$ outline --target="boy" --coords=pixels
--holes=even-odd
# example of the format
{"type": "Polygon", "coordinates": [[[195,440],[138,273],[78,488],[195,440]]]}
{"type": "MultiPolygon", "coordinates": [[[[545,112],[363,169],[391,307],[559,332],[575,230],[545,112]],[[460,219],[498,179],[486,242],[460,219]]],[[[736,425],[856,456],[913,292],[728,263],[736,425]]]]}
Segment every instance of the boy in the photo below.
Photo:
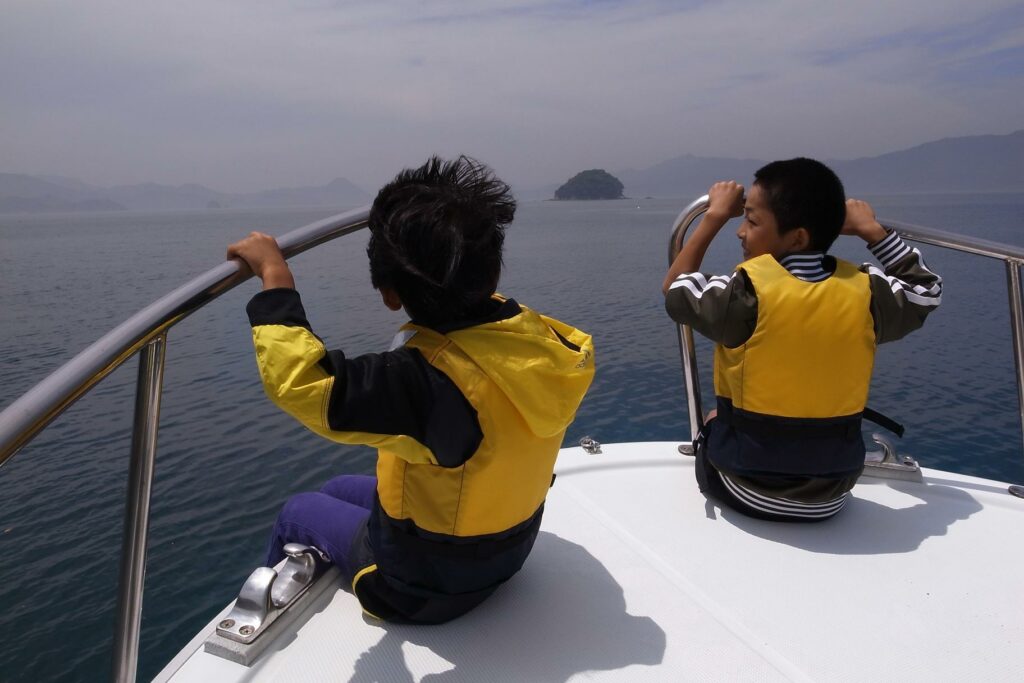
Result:
{"type": "Polygon", "coordinates": [[[434,157],[420,168],[402,171],[376,195],[369,217],[369,263],[372,283],[390,310],[404,309],[409,317],[389,351],[348,358],[340,351],[327,352],[307,321],[290,272],[273,238],[256,233],[228,248],[228,257],[243,259],[264,284],[248,305],[260,375],[270,399],[314,432],[337,442],[374,445],[378,450],[377,476],[340,476],[327,483],[320,491],[291,497],[277,519],[267,562],[271,567],[283,558],[283,544],[297,542],[316,547],[342,570],[367,614],[382,619],[426,623],[442,623],[472,609],[521,568],[536,539],[558,449],[594,374],[591,336],[495,294],[501,269],[504,232],[516,209],[508,187],[485,166],[465,157],[446,162],[434,157]]]}
{"type": "Polygon", "coordinates": [[[941,302],[941,279],[924,265],[921,254],[881,227],[868,203],[852,199],[845,201],[841,182],[829,168],[814,160],[801,158],[773,162],[758,170],[749,194],[735,182],[718,182],[709,190],[709,210],[672,264],[663,285],[668,315],[716,342],[715,381],[717,404],[697,441],[696,477],[701,491],[752,517],[781,521],[816,521],[830,518],[842,508],[863,467],[865,450],[859,426],[866,405],[876,345],[900,338],[921,326],[926,316],[941,302]],[[711,240],[731,217],[745,216],[737,233],[745,259],[730,276],[711,276],[696,272],[711,240]],[[862,238],[885,270],[866,264],[859,267],[825,254],[839,233],[862,238]]]}

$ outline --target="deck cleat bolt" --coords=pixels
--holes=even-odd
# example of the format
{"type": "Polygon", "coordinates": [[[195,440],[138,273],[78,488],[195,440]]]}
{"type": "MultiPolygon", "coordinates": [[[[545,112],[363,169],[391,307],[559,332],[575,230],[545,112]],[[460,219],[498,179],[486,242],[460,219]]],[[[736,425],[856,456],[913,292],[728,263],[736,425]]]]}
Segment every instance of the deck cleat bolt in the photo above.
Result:
{"type": "Polygon", "coordinates": [[[241,627],[240,627],[239,631],[240,635],[245,636],[251,635],[253,633],[254,629],[252,626],[246,625],[241,627]]]}
{"type": "Polygon", "coordinates": [[[225,619],[220,622],[218,626],[223,629],[230,629],[235,625],[235,621],[232,619],[225,619]]]}

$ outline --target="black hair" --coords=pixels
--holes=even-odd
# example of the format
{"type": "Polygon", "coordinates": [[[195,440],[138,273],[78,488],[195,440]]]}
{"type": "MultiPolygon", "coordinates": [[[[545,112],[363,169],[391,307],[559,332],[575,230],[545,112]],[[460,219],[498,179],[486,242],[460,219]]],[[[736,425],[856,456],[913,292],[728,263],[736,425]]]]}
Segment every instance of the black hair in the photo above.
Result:
{"type": "Polygon", "coordinates": [[[370,240],[367,250],[373,287],[394,289],[414,321],[429,324],[467,320],[494,293],[500,276],[505,227],[513,220],[516,204],[508,185],[498,179],[486,165],[466,156],[446,161],[433,155],[422,167],[403,170],[377,193],[369,215],[370,240]]]}
{"type": "Polygon", "coordinates": [[[824,164],[815,160],[801,157],[787,160],[773,161],[755,172],[755,182],[764,192],[769,208],[776,220],[780,235],[802,226],[809,232],[812,250],[827,251],[839,234],[846,217],[845,195],[843,187],[835,173],[824,164]]]}

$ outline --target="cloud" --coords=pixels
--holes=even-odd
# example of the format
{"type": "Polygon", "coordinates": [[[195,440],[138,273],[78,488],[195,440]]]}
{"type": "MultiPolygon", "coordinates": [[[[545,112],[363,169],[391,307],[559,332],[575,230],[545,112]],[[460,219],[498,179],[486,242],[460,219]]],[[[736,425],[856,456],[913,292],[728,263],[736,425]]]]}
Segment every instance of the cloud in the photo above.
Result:
{"type": "Polygon", "coordinates": [[[589,167],[643,167],[682,153],[769,158],[799,153],[838,158],[878,153],[950,135],[1020,129],[1024,11],[1015,2],[919,0],[901,2],[813,3],[795,0],[701,2],[496,0],[492,2],[281,2],[233,0],[128,2],[8,2],[0,32],[0,96],[5,118],[0,134],[0,170],[70,174],[92,182],[198,182],[229,191],[323,182],[341,174],[371,190],[399,169],[433,154],[473,153],[518,185],[541,185],[589,167]]]}

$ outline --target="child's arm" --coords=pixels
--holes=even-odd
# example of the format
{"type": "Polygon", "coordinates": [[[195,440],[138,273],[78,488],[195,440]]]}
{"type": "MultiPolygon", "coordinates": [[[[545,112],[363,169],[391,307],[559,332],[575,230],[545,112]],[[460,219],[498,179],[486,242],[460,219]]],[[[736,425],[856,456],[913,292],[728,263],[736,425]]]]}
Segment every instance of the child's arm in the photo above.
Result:
{"type": "Polygon", "coordinates": [[[686,242],[669,269],[662,287],[663,294],[667,294],[673,282],[682,274],[694,272],[698,270],[708,247],[714,238],[729,219],[743,215],[744,187],[732,181],[721,181],[713,185],[709,191],[709,207],[702,220],[686,242]]]}
{"type": "Polygon", "coordinates": [[[328,351],[309,324],[291,273],[273,237],[259,232],[228,247],[227,258],[240,258],[263,282],[263,291],[254,296],[247,306],[256,354],[257,365],[267,396],[280,408],[315,433],[333,441],[389,448],[410,462],[457,467],[476,450],[482,437],[476,413],[449,377],[431,367],[418,351],[404,347],[388,352],[348,358],[339,350],[328,351]]]}
{"type": "Polygon", "coordinates": [[[884,271],[866,263],[861,269],[870,276],[872,295],[871,306],[877,343],[894,341],[921,327],[926,317],[941,303],[942,279],[925,265],[920,251],[905,244],[898,234],[886,231],[877,221],[870,205],[862,200],[848,199],[847,204],[847,216],[841,234],[858,236],[866,242],[869,249],[882,265],[884,271]]]}
{"type": "Polygon", "coordinates": [[[295,289],[294,279],[279,247],[275,239],[269,235],[253,231],[248,237],[229,245],[227,252],[227,259],[237,258],[241,260],[255,275],[263,281],[263,289],[286,288],[295,289]]]}
{"type": "Polygon", "coordinates": [[[743,214],[743,187],[734,182],[719,182],[709,190],[710,206],[703,220],[685,244],[670,268],[663,286],[666,310],[671,318],[679,323],[689,325],[696,331],[714,342],[730,347],[738,346],[748,340],[756,325],[757,313],[757,299],[745,275],[740,272],[718,276],[697,272],[707,247],[729,218],[743,214]]]}

